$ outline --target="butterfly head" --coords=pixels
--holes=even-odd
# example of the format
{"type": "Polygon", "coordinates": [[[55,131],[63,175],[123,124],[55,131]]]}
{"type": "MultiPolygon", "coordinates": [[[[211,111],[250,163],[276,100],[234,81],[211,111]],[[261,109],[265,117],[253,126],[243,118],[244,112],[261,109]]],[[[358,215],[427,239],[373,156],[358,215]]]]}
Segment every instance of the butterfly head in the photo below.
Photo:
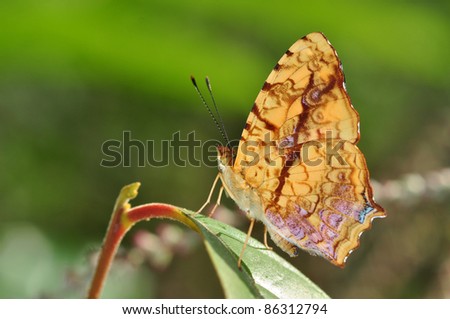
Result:
{"type": "Polygon", "coordinates": [[[228,147],[219,145],[218,147],[217,145],[218,159],[218,163],[219,171],[223,171],[225,167],[230,166],[232,166],[233,162],[233,150],[228,147]]]}

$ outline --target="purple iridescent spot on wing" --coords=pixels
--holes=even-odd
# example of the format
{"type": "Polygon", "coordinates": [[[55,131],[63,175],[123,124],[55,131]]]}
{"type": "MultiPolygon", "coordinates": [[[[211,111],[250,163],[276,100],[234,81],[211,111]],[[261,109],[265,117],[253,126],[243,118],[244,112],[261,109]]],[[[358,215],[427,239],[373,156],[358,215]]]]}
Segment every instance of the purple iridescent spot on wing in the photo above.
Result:
{"type": "Polygon", "coordinates": [[[295,210],[295,211],[303,217],[306,217],[310,215],[311,214],[299,205],[295,204],[293,205],[295,210]]]}
{"type": "Polygon", "coordinates": [[[323,223],[321,223],[320,228],[321,233],[325,236],[328,241],[332,241],[336,239],[338,236],[338,234],[333,230],[323,223]]]}
{"type": "Polygon", "coordinates": [[[312,242],[317,243],[323,240],[322,236],[310,223],[307,218],[294,214],[292,214],[286,217],[286,222],[290,231],[293,235],[299,239],[304,238],[306,234],[312,242]]]}
{"type": "Polygon", "coordinates": [[[282,218],[279,214],[275,213],[274,213],[269,209],[267,209],[266,212],[266,216],[269,221],[275,226],[279,228],[281,228],[285,227],[285,224],[282,218]]]}
{"type": "Polygon", "coordinates": [[[324,240],[321,234],[316,230],[313,227],[309,222],[303,221],[303,226],[307,228],[307,231],[309,231],[309,237],[314,243],[318,243],[324,240]]]}
{"type": "Polygon", "coordinates": [[[363,204],[346,200],[336,198],[330,201],[330,207],[344,215],[350,216],[360,223],[363,223],[365,219],[365,216],[373,210],[371,206],[367,204],[363,205],[363,204]]]}
{"type": "Polygon", "coordinates": [[[343,217],[341,214],[328,210],[321,210],[319,214],[322,220],[323,221],[331,227],[335,229],[335,230],[339,230],[341,225],[343,221],[343,217]]]}
{"type": "Polygon", "coordinates": [[[305,237],[305,232],[302,228],[299,222],[296,218],[290,218],[290,216],[287,220],[287,225],[289,229],[289,230],[297,239],[301,239],[305,237]]]}

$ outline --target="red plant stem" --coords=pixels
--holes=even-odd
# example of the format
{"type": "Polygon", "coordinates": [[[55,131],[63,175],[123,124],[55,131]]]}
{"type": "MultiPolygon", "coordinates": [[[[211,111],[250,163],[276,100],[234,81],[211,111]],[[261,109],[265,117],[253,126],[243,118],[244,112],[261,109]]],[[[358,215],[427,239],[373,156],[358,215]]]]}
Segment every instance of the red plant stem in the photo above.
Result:
{"type": "Polygon", "coordinates": [[[133,223],[143,220],[153,218],[164,218],[173,219],[183,223],[195,231],[200,232],[200,231],[194,222],[190,219],[186,217],[178,207],[167,204],[161,203],[152,203],[134,207],[127,212],[128,220],[133,223]]]}
{"type": "Polygon", "coordinates": [[[115,255],[122,239],[128,230],[136,223],[142,220],[147,220],[153,218],[166,218],[178,220],[197,232],[200,232],[197,226],[188,218],[183,214],[179,208],[166,204],[155,203],[151,204],[147,204],[135,207],[125,212],[125,206],[121,207],[114,212],[109,225],[107,231],[103,244],[94,276],[88,294],[88,298],[99,298],[101,291],[115,255]]]}
{"type": "Polygon", "coordinates": [[[114,257],[122,239],[128,229],[121,225],[121,219],[124,208],[122,207],[114,213],[110,222],[102,247],[95,272],[88,294],[88,299],[99,298],[101,292],[107,275],[111,266],[114,257]]]}

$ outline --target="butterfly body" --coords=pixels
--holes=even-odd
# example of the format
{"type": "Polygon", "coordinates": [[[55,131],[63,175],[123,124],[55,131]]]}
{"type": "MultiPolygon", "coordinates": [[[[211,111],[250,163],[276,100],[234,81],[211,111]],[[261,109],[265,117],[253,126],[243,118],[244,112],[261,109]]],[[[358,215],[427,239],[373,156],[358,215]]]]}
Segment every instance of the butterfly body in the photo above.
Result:
{"type": "Polygon", "coordinates": [[[312,33],[294,43],[278,62],[261,89],[245,125],[235,158],[228,147],[218,147],[219,172],[222,183],[227,193],[250,218],[263,222],[273,241],[291,256],[297,256],[299,247],[314,255],[320,255],[336,265],[343,266],[349,254],[358,247],[360,234],[370,227],[373,218],[386,216],[384,210],[374,202],[366,163],[363,155],[356,145],[359,139],[359,116],[353,107],[346,91],[341,64],[334,49],[322,33],[312,33]]]}
{"type": "Polygon", "coordinates": [[[219,159],[219,164],[218,166],[222,183],[228,195],[232,198],[242,211],[246,212],[249,218],[254,218],[258,220],[264,220],[263,206],[260,197],[255,189],[248,184],[242,176],[241,174],[236,174],[233,169],[229,164],[232,163],[231,151],[229,148],[218,146],[219,159]]]}

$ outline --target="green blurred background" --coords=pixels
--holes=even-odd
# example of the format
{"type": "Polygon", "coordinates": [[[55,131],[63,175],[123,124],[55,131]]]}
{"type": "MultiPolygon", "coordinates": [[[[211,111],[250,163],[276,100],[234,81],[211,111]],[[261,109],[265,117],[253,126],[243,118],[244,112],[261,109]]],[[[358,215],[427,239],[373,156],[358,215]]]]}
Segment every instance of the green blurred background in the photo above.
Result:
{"type": "MultiPolygon", "coordinates": [[[[448,1],[194,1],[17,1],[1,0],[0,8],[0,298],[48,297],[52,298],[83,297],[91,275],[95,255],[100,246],[116,196],[123,185],[136,181],[142,182],[139,197],[132,203],[164,202],[197,210],[206,198],[218,169],[204,166],[137,167],[137,152],[131,151],[132,167],[101,168],[102,142],[112,139],[121,140],[123,131],[130,131],[133,139],[159,141],[168,139],[179,130],[182,138],[194,130],[199,140],[220,139],[220,135],[192,87],[188,76],[195,74],[199,80],[209,75],[230,138],[238,139],[257,93],[274,65],[291,44],[312,31],[322,31],[336,48],[344,65],[348,90],[361,117],[361,148],[365,154],[375,183],[375,197],[388,211],[388,219],[374,221],[373,229],[363,235],[362,246],[351,256],[345,269],[338,269],[322,259],[304,254],[290,261],[334,298],[450,298],[450,292],[450,79],[449,72],[450,6],[448,1]]],[[[107,282],[104,297],[143,298],[219,298],[223,296],[217,277],[197,234],[180,225],[166,222],[139,223],[126,237],[107,282]]],[[[227,198],[223,207],[217,215],[245,231],[248,223],[227,198]]],[[[260,224],[254,236],[262,240],[262,228],[260,224]]],[[[155,158],[162,156],[157,148],[155,158]]]]}

